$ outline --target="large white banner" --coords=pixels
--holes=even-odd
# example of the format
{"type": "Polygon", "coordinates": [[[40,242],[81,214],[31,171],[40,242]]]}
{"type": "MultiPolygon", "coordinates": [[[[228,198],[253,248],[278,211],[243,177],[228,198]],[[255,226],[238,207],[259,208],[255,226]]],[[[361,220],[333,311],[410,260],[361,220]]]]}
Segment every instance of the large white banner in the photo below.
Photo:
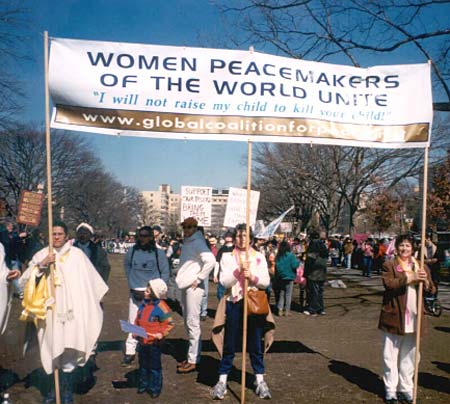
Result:
{"type": "MultiPolygon", "coordinates": [[[[230,187],[224,219],[224,227],[235,227],[237,224],[246,223],[247,190],[243,189],[230,187]]],[[[260,192],[252,190],[250,194],[250,226],[255,227],[260,194],[260,192]]]]}
{"type": "Polygon", "coordinates": [[[361,68],[299,60],[250,51],[224,50],[76,40],[53,38],[51,42],[49,75],[51,92],[54,108],[51,127],[109,134],[184,139],[227,140],[314,143],[378,147],[424,147],[428,145],[432,119],[432,97],[429,64],[396,65],[361,68]]]}
{"type": "Polygon", "coordinates": [[[197,219],[199,226],[211,226],[212,187],[183,186],[181,188],[181,221],[189,217],[194,217],[197,219]]]}

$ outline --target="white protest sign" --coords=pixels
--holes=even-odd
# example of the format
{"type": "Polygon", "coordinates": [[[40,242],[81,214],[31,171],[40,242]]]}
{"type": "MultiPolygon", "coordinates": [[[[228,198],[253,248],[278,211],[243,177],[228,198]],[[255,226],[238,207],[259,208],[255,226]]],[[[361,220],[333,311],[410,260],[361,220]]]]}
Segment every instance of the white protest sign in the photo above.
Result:
{"type": "Polygon", "coordinates": [[[197,219],[199,226],[211,226],[211,217],[212,195],[212,187],[185,186],[181,186],[181,221],[189,217],[194,217],[197,219]]]}
{"type": "MultiPolygon", "coordinates": [[[[233,227],[241,223],[246,223],[246,213],[247,193],[247,189],[229,187],[229,192],[224,221],[224,227],[233,227]]],[[[250,202],[250,226],[255,227],[260,194],[260,191],[251,191],[250,202]]]]}
{"type": "Polygon", "coordinates": [[[431,67],[429,63],[379,66],[363,68],[309,61],[250,51],[152,45],[52,38],[50,49],[49,82],[54,108],[51,127],[105,134],[180,139],[229,140],[275,142],[317,143],[352,146],[396,148],[429,146],[432,117],[431,67]]]}
{"type": "Polygon", "coordinates": [[[290,222],[282,222],[281,224],[280,222],[279,228],[280,232],[284,233],[288,233],[292,232],[292,223],[290,222]]]}

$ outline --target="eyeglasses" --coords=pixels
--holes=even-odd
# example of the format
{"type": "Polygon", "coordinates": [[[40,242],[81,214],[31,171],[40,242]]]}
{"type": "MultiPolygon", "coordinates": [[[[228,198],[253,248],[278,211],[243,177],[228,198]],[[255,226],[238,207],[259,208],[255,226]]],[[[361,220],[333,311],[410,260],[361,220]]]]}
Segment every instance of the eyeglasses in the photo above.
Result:
{"type": "Polygon", "coordinates": [[[145,238],[147,237],[151,237],[151,235],[146,233],[147,234],[140,234],[137,236],[145,238]]]}

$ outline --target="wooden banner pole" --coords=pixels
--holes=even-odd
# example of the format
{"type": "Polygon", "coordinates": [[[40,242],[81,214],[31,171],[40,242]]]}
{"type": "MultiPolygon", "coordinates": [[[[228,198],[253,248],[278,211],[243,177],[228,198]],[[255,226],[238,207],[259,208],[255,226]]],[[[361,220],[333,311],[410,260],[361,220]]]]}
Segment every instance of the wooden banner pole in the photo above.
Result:
{"type": "MultiPolygon", "coordinates": [[[[44,56],[45,88],[45,112],[46,134],[46,156],[47,178],[47,191],[48,213],[48,231],[49,253],[53,251],[53,225],[52,192],[52,180],[51,157],[50,126],[50,107],[49,84],[48,76],[49,64],[49,58],[48,51],[49,47],[48,38],[48,32],[44,31],[44,56]]],[[[55,367],[54,374],[55,393],[56,399],[56,404],[61,404],[60,395],[59,370],[55,367]]],[[[55,299],[54,264],[51,264],[49,269],[51,284],[51,294],[55,299]]]]}
{"type": "MultiPolygon", "coordinates": [[[[244,284],[243,321],[242,355],[241,385],[241,404],[245,404],[246,378],[246,364],[247,342],[248,306],[248,301],[247,303],[248,296],[247,292],[248,286],[248,279],[245,279],[244,284]]],[[[247,190],[246,209],[246,253],[245,258],[248,263],[249,258],[250,238],[250,215],[251,193],[251,172],[252,150],[252,144],[249,139],[248,144],[247,190]]]]}
{"type": "MultiPolygon", "coordinates": [[[[424,268],[425,252],[426,225],[427,223],[426,219],[427,205],[428,183],[428,155],[429,149],[427,146],[424,151],[424,164],[422,206],[421,241],[420,268],[424,268]]],[[[418,289],[418,308],[416,334],[416,341],[415,364],[414,379],[413,404],[416,404],[417,400],[418,379],[418,375],[420,355],[420,345],[421,331],[422,317],[423,295],[423,282],[420,282],[418,289]]]]}

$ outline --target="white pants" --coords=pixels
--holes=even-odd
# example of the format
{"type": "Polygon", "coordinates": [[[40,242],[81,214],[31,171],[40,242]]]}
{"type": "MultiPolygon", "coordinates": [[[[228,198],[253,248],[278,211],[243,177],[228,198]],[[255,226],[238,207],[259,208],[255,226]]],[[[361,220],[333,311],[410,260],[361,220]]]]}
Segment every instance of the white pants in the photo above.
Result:
{"type": "Polygon", "coordinates": [[[204,290],[203,288],[198,287],[194,290],[190,286],[187,290],[182,290],[181,299],[181,303],[183,311],[183,315],[185,328],[188,335],[189,345],[187,359],[188,362],[197,364],[200,362],[201,346],[201,336],[200,317],[201,307],[204,290]]]}
{"type": "MultiPolygon", "coordinates": [[[[133,324],[134,324],[137,314],[139,306],[142,302],[143,301],[137,301],[130,296],[129,299],[129,314],[128,321],[133,324]]],[[[136,353],[137,340],[133,337],[131,333],[129,333],[126,340],[125,347],[125,354],[130,355],[135,355],[136,353]]]]}
{"type": "Polygon", "coordinates": [[[416,337],[416,333],[410,333],[403,335],[396,335],[388,333],[383,333],[383,380],[385,387],[386,395],[395,397],[397,392],[406,393],[412,397],[414,384],[413,380],[415,367],[416,337]]]}

